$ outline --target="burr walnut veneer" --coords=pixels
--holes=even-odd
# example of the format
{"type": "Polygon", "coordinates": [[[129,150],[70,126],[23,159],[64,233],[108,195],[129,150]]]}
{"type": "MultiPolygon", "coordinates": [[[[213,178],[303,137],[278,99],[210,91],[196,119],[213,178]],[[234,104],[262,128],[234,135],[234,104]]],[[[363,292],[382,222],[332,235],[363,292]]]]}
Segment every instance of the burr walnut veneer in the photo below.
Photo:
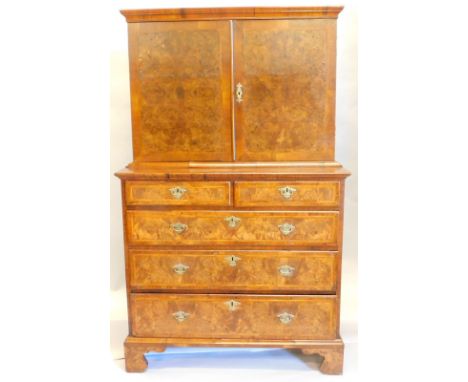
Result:
{"type": "Polygon", "coordinates": [[[321,371],[332,374],[342,373],[343,343],[339,334],[344,192],[344,182],[349,173],[334,161],[336,20],[341,7],[309,7],[305,8],[246,8],[135,10],[122,11],[128,22],[133,144],[134,161],[116,174],[122,181],[122,190],[129,331],[125,344],[126,370],[143,371],[147,366],[145,353],[163,351],[168,346],[228,346],[297,348],[308,354],[320,354],[323,358],[321,371]]]}

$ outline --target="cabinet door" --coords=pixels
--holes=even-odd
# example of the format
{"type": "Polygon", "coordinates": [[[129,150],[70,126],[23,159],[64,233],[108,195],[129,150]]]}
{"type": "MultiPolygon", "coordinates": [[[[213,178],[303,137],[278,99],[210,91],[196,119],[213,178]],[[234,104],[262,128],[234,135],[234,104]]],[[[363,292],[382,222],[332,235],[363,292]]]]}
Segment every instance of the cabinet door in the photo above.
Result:
{"type": "Polygon", "coordinates": [[[334,119],[336,19],[315,19],[313,20],[270,20],[236,21],[234,33],[235,111],[237,161],[289,161],[334,160],[334,119]]]}
{"type": "Polygon", "coordinates": [[[129,24],[129,44],[132,104],[133,140],[134,156],[136,161],[224,161],[232,159],[231,72],[231,50],[230,25],[229,21],[181,21],[177,22],[146,22],[129,24]]]}

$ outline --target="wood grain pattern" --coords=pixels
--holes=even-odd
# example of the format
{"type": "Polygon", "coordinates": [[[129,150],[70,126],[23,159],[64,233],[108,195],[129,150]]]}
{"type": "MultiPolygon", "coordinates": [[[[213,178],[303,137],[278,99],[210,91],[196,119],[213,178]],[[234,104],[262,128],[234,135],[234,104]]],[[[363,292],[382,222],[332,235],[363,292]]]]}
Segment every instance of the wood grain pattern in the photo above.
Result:
{"type": "Polygon", "coordinates": [[[178,337],[225,338],[278,339],[336,339],[335,321],[336,309],[336,296],[267,296],[245,295],[202,295],[150,294],[131,294],[133,320],[132,335],[136,337],[178,337]],[[277,316],[285,312],[295,315],[293,319],[289,324],[282,323],[277,316]],[[173,316],[174,312],[184,311],[190,315],[184,321],[178,322],[173,316]],[[230,310],[225,303],[234,300],[239,303],[236,310],[230,310]]]}
{"type": "Polygon", "coordinates": [[[152,205],[173,206],[229,206],[231,203],[231,186],[230,182],[159,182],[137,181],[128,181],[125,186],[128,206],[148,206],[152,205]],[[171,190],[178,187],[185,189],[178,198],[172,195],[171,190]]]}
{"type": "Polygon", "coordinates": [[[306,293],[334,293],[336,286],[336,265],[337,257],[335,252],[263,251],[165,251],[131,250],[129,254],[130,258],[130,284],[133,291],[150,290],[163,290],[215,292],[223,292],[306,293]],[[293,268],[292,276],[285,276],[280,273],[280,266],[288,266],[293,268]],[[176,273],[174,267],[181,264],[189,268],[181,274],[176,273]],[[230,259],[235,256],[234,262],[230,259]]]}
{"type": "Polygon", "coordinates": [[[235,203],[236,207],[257,207],[261,206],[272,207],[297,207],[308,208],[312,207],[333,208],[339,207],[340,199],[340,183],[337,181],[295,182],[244,182],[235,182],[235,203]],[[279,189],[283,187],[292,187],[294,190],[289,199],[285,198],[279,189]]]}
{"type": "Polygon", "coordinates": [[[261,211],[255,212],[233,211],[127,211],[128,231],[128,240],[131,245],[172,245],[176,246],[203,245],[207,246],[228,245],[247,245],[255,247],[268,245],[279,246],[317,248],[336,249],[338,244],[339,212],[332,211],[326,212],[267,212],[261,211]],[[295,230],[287,236],[280,232],[279,225],[287,223],[295,225],[295,230]],[[240,219],[235,228],[231,228],[225,219],[234,216],[240,219]],[[175,232],[171,225],[178,223],[186,225],[186,230],[181,233],[175,232]]]}
{"type": "Polygon", "coordinates": [[[235,105],[237,159],[243,161],[293,161],[334,160],[335,104],[335,78],[336,20],[319,19],[321,20],[269,20],[235,21],[234,46],[235,84],[239,83],[243,84],[244,94],[243,101],[235,105]]]}
{"type": "Polygon", "coordinates": [[[228,161],[232,159],[231,114],[231,61],[230,26],[228,21],[197,21],[193,22],[129,24],[129,42],[132,110],[133,142],[135,161],[178,161],[197,160],[228,161]]]}
{"type": "Polygon", "coordinates": [[[121,12],[129,23],[136,22],[165,21],[190,20],[256,19],[293,18],[337,18],[343,7],[331,7],[238,7],[216,8],[194,8],[172,9],[153,9],[121,10],[121,12]]]}

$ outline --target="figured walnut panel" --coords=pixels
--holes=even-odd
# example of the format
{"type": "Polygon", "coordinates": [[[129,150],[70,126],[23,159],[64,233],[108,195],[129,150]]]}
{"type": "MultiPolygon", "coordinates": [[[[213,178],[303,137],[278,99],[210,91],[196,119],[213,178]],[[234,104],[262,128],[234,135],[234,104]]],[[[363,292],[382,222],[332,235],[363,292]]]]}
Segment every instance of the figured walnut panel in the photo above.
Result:
{"type": "Polygon", "coordinates": [[[334,160],[335,85],[336,19],[319,19],[317,20],[269,20],[235,21],[234,47],[235,84],[242,83],[244,91],[243,101],[235,104],[235,112],[237,144],[237,159],[241,161],[287,161],[334,160]]]}
{"type": "Polygon", "coordinates": [[[311,293],[324,292],[334,292],[336,288],[336,270],[337,258],[335,253],[285,251],[152,251],[131,250],[129,254],[130,274],[130,285],[133,290],[177,290],[228,291],[232,290],[241,291],[288,291],[292,292],[299,291],[311,293]],[[294,268],[291,276],[283,276],[279,270],[281,266],[289,266],[294,268]],[[174,269],[178,264],[188,267],[183,273],[179,274],[174,269]],[[230,260],[233,255],[236,259],[233,264],[230,260]]]}
{"type": "Polygon", "coordinates": [[[323,247],[333,249],[338,248],[339,212],[276,212],[210,211],[127,211],[128,240],[130,245],[162,245],[171,246],[204,245],[208,246],[240,244],[254,246],[268,245],[273,246],[280,246],[323,247]],[[285,235],[280,231],[279,226],[286,223],[293,224],[296,228],[291,234],[285,235]],[[235,228],[231,228],[225,219],[232,216],[240,219],[235,228]],[[172,225],[178,223],[186,225],[186,229],[182,232],[177,234],[172,225]]]}
{"type": "Polygon", "coordinates": [[[266,296],[244,295],[187,295],[165,294],[131,294],[132,335],[138,337],[238,338],[259,339],[336,339],[336,325],[337,301],[335,296],[266,296]],[[282,323],[277,316],[286,312],[295,316],[289,324],[282,323]],[[179,323],[172,315],[177,312],[184,312],[190,315],[184,320],[179,323]],[[235,310],[230,310],[227,303],[232,300],[237,302],[235,310]]]}
{"type": "Polygon", "coordinates": [[[231,187],[230,182],[156,182],[134,181],[128,181],[125,186],[126,192],[126,200],[128,205],[165,205],[178,206],[193,205],[216,206],[228,206],[232,203],[230,201],[231,187]],[[182,188],[184,191],[176,198],[170,191],[175,188],[182,188]]]}
{"type": "Polygon", "coordinates": [[[335,208],[340,206],[340,182],[336,181],[296,182],[298,181],[288,182],[247,182],[235,182],[235,194],[236,206],[241,207],[255,207],[259,206],[276,207],[325,207],[335,208]],[[289,198],[285,198],[279,190],[284,187],[292,187],[294,190],[289,198]]]}
{"type": "Polygon", "coordinates": [[[129,37],[133,134],[134,156],[136,161],[184,161],[195,160],[228,161],[232,159],[231,102],[231,58],[230,27],[228,21],[195,21],[189,22],[136,23],[129,25],[129,37]]]}

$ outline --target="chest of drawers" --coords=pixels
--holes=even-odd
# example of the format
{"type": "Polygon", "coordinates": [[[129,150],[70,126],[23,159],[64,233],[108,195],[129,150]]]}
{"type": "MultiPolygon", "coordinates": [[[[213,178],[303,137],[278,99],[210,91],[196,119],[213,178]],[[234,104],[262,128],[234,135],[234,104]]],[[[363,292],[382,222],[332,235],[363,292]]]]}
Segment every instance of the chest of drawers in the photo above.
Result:
{"type": "Polygon", "coordinates": [[[324,358],[320,369],[326,373],[342,373],[343,343],[339,336],[344,183],[349,173],[334,161],[334,87],[336,18],[341,8],[257,8],[123,11],[129,24],[129,36],[134,162],[116,174],[121,179],[122,191],[129,334],[125,342],[126,371],[144,371],[147,366],[144,354],[151,351],[162,352],[169,346],[233,346],[297,348],[308,354],[319,354],[324,358]]]}

